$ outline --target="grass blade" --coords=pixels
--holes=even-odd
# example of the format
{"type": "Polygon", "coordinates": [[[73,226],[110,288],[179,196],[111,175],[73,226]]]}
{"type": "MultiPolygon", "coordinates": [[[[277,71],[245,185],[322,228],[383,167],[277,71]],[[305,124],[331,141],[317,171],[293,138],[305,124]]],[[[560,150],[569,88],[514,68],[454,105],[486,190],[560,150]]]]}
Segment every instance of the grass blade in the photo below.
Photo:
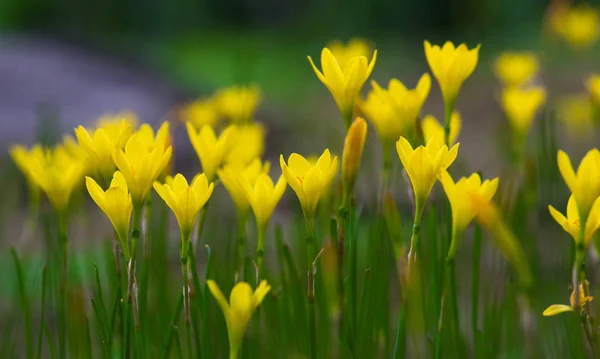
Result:
{"type": "Polygon", "coordinates": [[[24,317],[25,334],[26,358],[33,358],[33,337],[31,321],[31,314],[29,306],[29,302],[26,291],[25,284],[23,269],[22,265],[14,248],[15,247],[10,248],[11,253],[14,263],[17,274],[19,293],[20,299],[24,317]]]}
{"type": "MultiPolygon", "coordinates": [[[[41,321],[44,322],[45,318],[45,311],[46,291],[47,279],[48,273],[47,268],[48,267],[44,266],[42,272],[42,289],[41,312],[41,321]]],[[[38,343],[36,359],[40,359],[43,345],[43,325],[40,325],[38,333],[38,343]]]]}

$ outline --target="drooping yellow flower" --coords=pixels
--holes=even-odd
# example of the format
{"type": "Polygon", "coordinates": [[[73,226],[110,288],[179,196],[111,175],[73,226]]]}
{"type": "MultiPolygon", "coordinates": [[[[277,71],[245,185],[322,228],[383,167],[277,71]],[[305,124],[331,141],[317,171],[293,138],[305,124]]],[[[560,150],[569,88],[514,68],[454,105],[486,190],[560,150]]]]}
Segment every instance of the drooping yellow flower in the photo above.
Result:
{"type": "Polygon", "coordinates": [[[30,190],[34,190],[34,188],[38,186],[35,180],[35,175],[32,171],[32,164],[37,161],[45,161],[45,153],[43,148],[40,144],[36,144],[29,149],[25,148],[24,146],[18,145],[11,146],[9,151],[12,158],[14,162],[25,177],[27,181],[30,186],[30,190]]]}
{"type": "MultiPolygon", "coordinates": [[[[568,233],[569,233],[576,242],[580,242],[580,231],[581,223],[577,203],[574,195],[571,195],[568,201],[566,213],[566,217],[552,206],[548,206],[550,213],[557,223],[568,233]]],[[[584,241],[587,248],[594,235],[600,228],[600,196],[593,202],[585,224],[584,241]]]]}
{"type": "Polygon", "coordinates": [[[558,102],[556,111],[558,120],[562,122],[566,129],[568,137],[577,140],[584,140],[584,141],[592,139],[594,132],[594,106],[588,94],[583,93],[568,96],[561,98],[558,102]]]}
{"type": "Polygon", "coordinates": [[[504,89],[501,100],[503,109],[514,132],[522,136],[526,135],[530,129],[536,114],[546,101],[546,89],[540,86],[536,87],[528,88],[513,87],[504,89]]]}
{"type": "Polygon", "coordinates": [[[112,155],[115,150],[124,148],[133,131],[131,124],[122,119],[119,123],[106,123],[105,125],[94,130],[87,130],[82,126],[78,126],[74,131],[78,142],[81,147],[88,155],[88,165],[93,173],[97,175],[108,183],[108,179],[110,179],[116,168],[112,155]]]}
{"type": "Polygon", "coordinates": [[[242,124],[250,122],[252,120],[257,107],[260,102],[261,96],[258,86],[252,85],[246,86],[233,86],[221,89],[215,95],[214,99],[217,110],[221,115],[236,124],[242,124]]]}
{"type": "Polygon", "coordinates": [[[529,82],[536,77],[539,68],[539,61],[537,56],[532,52],[526,51],[528,52],[504,52],[497,58],[494,64],[494,71],[496,75],[503,83],[506,87],[521,86],[529,82]]]}
{"type": "MultiPolygon", "coordinates": [[[[437,119],[432,115],[426,115],[421,123],[425,144],[434,139],[443,143],[445,142],[445,131],[443,125],[439,123],[437,119]]],[[[462,127],[462,119],[460,113],[456,111],[453,111],[451,116],[450,125],[450,137],[449,135],[450,146],[453,146],[456,142],[462,127]]]]}
{"type": "Polygon", "coordinates": [[[592,301],[594,297],[585,295],[584,286],[583,284],[579,284],[579,302],[577,306],[576,299],[576,290],[573,290],[570,296],[570,305],[554,304],[549,306],[543,313],[544,316],[553,316],[561,313],[574,311],[576,306],[579,308],[583,308],[584,305],[592,301]]]}
{"type": "Polygon", "coordinates": [[[99,208],[104,212],[111,222],[117,234],[122,245],[126,260],[129,260],[129,255],[128,237],[130,225],[130,220],[133,207],[131,196],[128,189],[126,181],[121,172],[115,171],[109,188],[104,192],[92,177],[86,177],[86,186],[90,195],[99,208]]]}
{"type": "Polygon", "coordinates": [[[203,170],[209,181],[213,181],[216,172],[224,162],[227,155],[233,146],[237,131],[236,126],[231,125],[224,129],[217,139],[212,127],[205,125],[198,131],[188,122],[187,130],[190,140],[199,158],[203,170]]]}
{"type": "Polygon", "coordinates": [[[592,74],[586,79],[585,84],[589,94],[590,94],[592,100],[597,107],[600,107],[600,74],[592,74]]]}
{"type": "Polygon", "coordinates": [[[457,157],[459,144],[456,144],[450,149],[440,141],[436,139],[429,141],[426,146],[420,146],[414,149],[405,137],[401,137],[396,144],[397,153],[410,179],[412,186],[417,208],[422,209],[439,175],[451,165],[457,157]]]}
{"type": "Polygon", "coordinates": [[[326,86],[332,95],[344,119],[346,127],[349,127],[354,106],[359,96],[361,89],[373,70],[376,60],[377,54],[377,50],[374,51],[370,64],[366,56],[357,56],[352,58],[342,67],[328,48],[323,48],[321,55],[321,62],[322,72],[320,72],[309,55],[308,59],[319,80],[326,86]]]}
{"type": "Polygon", "coordinates": [[[231,163],[238,162],[245,165],[249,163],[253,160],[262,156],[265,149],[265,129],[263,125],[259,123],[253,123],[237,127],[234,140],[232,140],[233,144],[231,148],[227,153],[225,159],[225,163],[231,163]]]}
{"type": "MultiPolygon", "coordinates": [[[[205,174],[199,174],[195,176],[190,185],[182,174],[177,174],[172,181],[168,181],[164,184],[155,181],[153,186],[156,191],[174,213],[178,222],[182,236],[186,241],[193,228],[194,224],[199,212],[206,203],[212,194],[214,187],[213,183],[209,183],[205,174]]],[[[182,247],[187,249],[187,246],[182,247]]]]}
{"type": "Polygon", "coordinates": [[[172,149],[169,145],[166,149],[162,146],[148,146],[143,134],[139,133],[135,133],[127,142],[125,149],[116,149],[113,153],[113,158],[118,168],[124,176],[131,194],[134,205],[142,205],[144,202],[154,182],[163,171],[170,161],[172,153],[172,149]]]}
{"type": "Polygon", "coordinates": [[[327,47],[335,57],[340,67],[343,69],[350,60],[355,57],[362,56],[366,58],[371,54],[371,48],[366,40],[358,38],[352,38],[346,45],[340,41],[332,41],[327,47]]]}
{"type": "Polygon", "coordinates": [[[255,158],[246,166],[238,162],[229,163],[223,166],[223,168],[217,171],[219,178],[231,197],[235,204],[236,208],[241,215],[245,215],[250,205],[245,192],[241,184],[243,182],[247,183],[253,188],[258,178],[261,173],[268,173],[270,168],[270,163],[265,161],[264,165],[259,158],[255,158]]]}
{"type": "Polygon", "coordinates": [[[327,191],[336,175],[338,170],[338,157],[332,157],[327,148],[320,157],[316,164],[311,166],[307,160],[301,155],[294,153],[290,155],[286,164],[283,155],[280,156],[280,164],[282,169],[283,175],[290,186],[296,193],[302,206],[305,217],[310,220],[314,215],[319,200],[323,193],[327,191]]]}
{"type": "Polygon", "coordinates": [[[448,258],[453,258],[456,252],[457,246],[464,232],[476,215],[476,209],[467,198],[474,194],[478,195],[483,200],[491,201],[498,187],[498,178],[482,181],[479,175],[476,172],[469,177],[464,177],[455,183],[448,172],[444,170],[439,178],[450,203],[452,214],[452,242],[448,254],[448,258]]]}
{"type": "Polygon", "coordinates": [[[345,141],[342,158],[342,178],[344,189],[344,193],[345,199],[353,193],[361,161],[365,141],[367,134],[367,125],[364,119],[360,117],[357,117],[352,124],[349,129],[346,136],[345,141]]]}
{"type": "Polygon", "coordinates": [[[557,160],[559,170],[566,184],[574,197],[578,210],[579,218],[586,219],[594,202],[600,195],[600,152],[596,147],[587,153],[582,159],[576,173],[573,168],[569,156],[562,150],[558,150],[557,160]]]}
{"type": "Polygon", "coordinates": [[[556,33],[565,39],[571,47],[577,50],[588,48],[597,40],[600,33],[600,19],[597,11],[591,7],[587,6],[580,6],[556,12],[552,20],[552,24],[556,33]]]}
{"type": "Polygon", "coordinates": [[[260,173],[256,179],[255,183],[252,185],[246,178],[242,177],[239,180],[246,197],[253,210],[259,230],[265,230],[276,206],[280,200],[286,188],[286,182],[283,176],[280,177],[275,185],[267,173],[260,173]]]}
{"type": "Polygon", "coordinates": [[[254,292],[247,282],[238,282],[231,291],[229,303],[216,283],[212,280],[208,280],[207,283],[209,289],[219,305],[224,315],[228,333],[230,352],[229,358],[233,359],[237,358],[238,353],[241,347],[246,331],[249,322],[253,314],[270,290],[271,288],[264,279],[254,292]]]}
{"type": "Polygon", "coordinates": [[[431,45],[429,41],[425,41],[424,44],[427,61],[435,78],[436,78],[441,89],[442,95],[447,108],[453,109],[458,94],[463,83],[473,72],[477,64],[480,45],[478,45],[470,51],[465,44],[461,44],[457,47],[449,40],[441,47],[437,45],[431,45]]]}
{"type": "Polygon", "coordinates": [[[217,107],[213,99],[199,99],[184,106],[179,112],[180,117],[183,122],[190,122],[197,130],[201,129],[203,125],[208,125],[212,127],[216,126],[220,119],[217,107]]]}

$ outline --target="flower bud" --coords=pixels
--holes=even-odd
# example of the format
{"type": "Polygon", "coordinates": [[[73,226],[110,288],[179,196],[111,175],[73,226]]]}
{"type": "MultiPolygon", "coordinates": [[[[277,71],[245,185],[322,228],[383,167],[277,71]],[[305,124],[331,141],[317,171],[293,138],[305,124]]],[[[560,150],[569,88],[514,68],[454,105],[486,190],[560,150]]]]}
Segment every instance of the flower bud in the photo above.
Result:
{"type": "Polygon", "coordinates": [[[354,189],[358,172],[360,165],[362,154],[367,133],[367,125],[364,119],[360,117],[357,117],[348,130],[345,141],[342,159],[342,176],[345,196],[351,195],[354,189]]]}

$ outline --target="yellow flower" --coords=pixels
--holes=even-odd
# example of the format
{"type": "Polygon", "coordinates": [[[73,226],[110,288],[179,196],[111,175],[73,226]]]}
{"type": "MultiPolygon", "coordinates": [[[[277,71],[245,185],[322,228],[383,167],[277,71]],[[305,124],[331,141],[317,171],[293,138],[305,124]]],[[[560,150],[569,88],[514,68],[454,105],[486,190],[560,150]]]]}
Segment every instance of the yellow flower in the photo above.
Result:
{"type": "Polygon", "coordinates": [[[369,44],[365,40],[358,38],[354,38],[349,41],[346,45],[339,41],[332,41],[327,47],[335,57],[340,67],[343,68],[351,59],[355,57],[362,56],[366,58],[370,55],[371,51],[369,44]]]}
{"type": "Polygon", "coordinates": [[[153,151],[154,147],[158,147],[164,150],[171,146],[172,141],[170,136],[169,123],[168,121],[164,121],[159,128],[155,137],[154,131],[150,125],[145,123],[141,125],[136,133],[140,136],[137,137],[142,141],[145,146],[147,146],[149,151],[153,151]]]}
{"type": "Polygon", "coordinates": [[[563,123],[566,128],[568,137],[577,140],[588,140],[592,139],[594,132],[594,107],[592,102],[587,94],[577,94],[575,95],[567,96],[559,100],[557,106],[557,118],[563,123]]]}
{"type": "Polygon", "coordinates": [[[450,149],[440,141],[436,139],[429,141],[426,146],[419,146],[415,150],[403,136],[399,140],[396,144],[397,153],[410,179],[412,186],[416,204],[418,209],[422,209],[439,175],[451,165],[457,157],[459,144],[456,144],[450,149]]]}
{"type": "Polygon", "coordinates": [[[253,123],[237,127],[234,140],[232,140],[233,144],[231,148],[227,153],[225,159],[225,163],[238,162],[245,165],[249,163],[254,159],[262,156],[265,148],[265,131],[264,126],[258,123],[253,123]]]}
{"type": "Polygon", "coordinates": [[[364,119],[360,117],[357,117],[348,130],[345,141],[342,159],[342,179],[344,187],[345,196],[351,195],[354,189],[361,161],[365,141],[367,134],[367,125],[364,119]]]}
{"type": "Polygon", "coordinates": [[[218,112],[224,117],[235,123],[240,124],[250,122],[259,103],[261,98],[260,89],[254,85],[249,86],[233,86],[219,90],[215,95],[214,99],[218,112]]]}
{"type": "Polygon", "coordinates": [[[180,111],[180,118],[185,122],[189,122],[198,130],[202,128],[202,126],[207,125],[215,127],[219,121],[219,117],[214,99],[199,99],[184,106],[180,111]]]}
{"type": "MultiPolygon", "coordinates": [[[[35,161],[45,161],[45,155],[43,147],[39,144],[35,144],[34,146],[28,149],[20,145],[16,145],[11,147],[9,151],[12,158],[14,162],[23,174],[27,180],[30,186],[37,187],[37,184],[35,180],[35,174],[31,171],[33,170],[32,165],[35,161]]],[[[30,187],[30,191],[31,190],[35,189],[30,187]]]]}
{"type": "Polygon", "coordinates": [[[107,216],[111,222],[118,236],[123,248],[126,260],[130,259],[129,258],[128,236],[129,232],[131,215],[133,208],[131,196],[128,189],[126,181],[121,172],[115,171],[108,190],[104,191],[91,177],[86,177],[86,187],[91,197],[98,206],[107,216]]]}
{"type": "Polygon", "coordinates": [[[253,314],[270,290],[271,288],[264,279],[254,292],[248,283],[244,282],[238,282],[231,291],[229,303],[216,283],[212,280],[208,280],[207,283],[209,289],[220,306],[224,316],[228,332],[230,351],[229,357],[235,359],[241,347],[248,324],[253,314]]]}
{"type": "Polygon", "coordinates": [[[482,200],[486,201],[491,201],[498,187],[498,178],[482,181],[479,175],[475,173],[468,178],[464,177],[455,183],[448,172],[444,170],[441,174],[440,181],[442,185],[450,203],[452,212],[452,240],[448,255],[449,258],[453,258],[456,252],[457,246],[464,232],[476,215],[476,209],[467,198],[474,194],[479,195],[482,200]]]}
{"type": "Polygon", "coordinates": [[[424,44],[427,61],[435,78],[437,79],[447,108],[451,109],[453,108],[458,94],[463,83],[473,72],[477,64],[480,45],[478,45],[470,51],[464,43],[455,48],[454,44],[448,40],[442,47],[435,45],[432,46],[427,40],[424,44]]]}
{"type": "Polygon", "coordinates": [[[597,39],[600,33],[600,19],[596,10],[588,6],[580,6],[558,12],[553,20],[554,30],[568,42],[570,46],[576,49],[582,49],[590,47],[597,39]]]}
{"type": "Polygon", "coordinates": [[[539,61],[537,56],[532,52],[503,52],[496,60],[494,64],[494,71],[496,75],[507,87],[520,86],[529,82],[536,77],[539,67],[539,61]]]}
{"type": "MultiPolygon", "coordinates": [[[[206,175],[200,174],[195,176],[190,186],[183,175],[177,174],[172,181],[162,184],[155,182],[153,186],[156,191],[174,213],[178,222],[183,239],[186,241],[193,228],[194,224],[199,212],[206,203],[212,194],[214,187],[213,183],[208,182],[206,175]]],[[[187,246],[182,247],[187,249],[187,246]]]]}
{"type": "Polygon", "coordinates": [[[579,218],[586,219],[594,202],[600,195],[600,151],[596,148],[589,151],[582,159],[576,173],[573,168],[569,156],[562,150],[558,150],[557,160],[559,170],[564,180],[574,197],[578,210],[579,218]]]}
{"type": "Polygon", "coordinates": [[[282,169],[283,175],[290,186],[296,193],[302,206],[305,217],[309,220],[313,218],[319,199],[329,188],[338,171],[338,157],[332,157],[327,148],[320,157],[315,165],[310,165],[308,161],[301,155],[293,153],[289,156],[287,165],[282,154],[280,157],[280,164],[282,169]]]}
{"type": "Polygon", "coordinates": [[[600,107],[600,74],[592,74],[586,79],[585,84],[588,91],[594,103],[597,107],[600,107]]]}
{"type": "Polygon", "coordinates": [[[113,114],[107,114],[100,117],[98,119],[96,122],[96,128],[103,128],[110,138],[117,138],[121,130],[122,122],[124,121],[129,124],[132,129],[136,129],[139,121],[136,114],[132,112],[128,111],[124,111],[119,113],[113,114]]]}
{"type": "MultiPolygon", "coordinates": [[[[561,313],[568,312],[572,312],[577,303],[575,301],[576,292],[574,289],[570,296],[570,305],[554,304],[549,306],[543,313],[544,316],[553,316],[561,313]]],[[[585,295],[584,286],[583,284],[579,284],[579,303],[578,307],[581,308],[586,304],[592,301],[594,297],[585,295]]]]}
{"type": "Polygon", "coordinates": [[[115,163],[113,160],[112,155],[115,150],[124,148],[127,141],[131,136],[133,130],[131,125],[125,119],[117,123],[106,123],[105,125],[94,130],[87,130],[82,126],[78,126],[74,131],[78,142],[82,149],[87,153],[89,161],[88,165],[93,172],[97,174],[108,183],[108,179],[110,179],[115,170],[115,163]]]}
{"type": "Polygon", "coordinates": [[[543,87],[539,86],[538,87],[524,88],[513,87],[504,89],[501,101],[503,109],[513,130],[516,133],[523,136],[528,132],[531,127],[537,111],[542,107],[546,99],[546,91],[543,87]]]}
{"type": "Polygon", "coordinates": [[[236,208],[241,215],[245,215],[250,205],[244,189],[241,184],[243,181],[253,188],[258,178],[261,173],[268,173],[270,168],[270,163],[266,161],[263,165],[260,159],[256,158],[246,166],[238,162],[231,163],[227,164],[217,171],[219,178],[231,197],[235,204],[236,208]]]}
{"type": "Polygon", "coordinates": [[[169,145],[166,149],[162,146],[153,146],[149,147],[142,133],[135,133],[128,141],[124,149],[116,149],[113,153],[113,158],[118,168],[123,175],[131,192],[134,205],[142,205],[144,202],[154,182],[169,163],[172,153],[172,149],[169,145]]]}
{"type": "Polygon", "coordinates": [[[323,48],[321,55],[321,62],[322,72],[318,70],[310,56],[307,57],[319,80],[328,88],[343,116],[346,126],[349,127],[353,109],[361,89],[373,70],[376,60],[377,54],[377,50],[374,51],[370,64],[366,56],[358,56],[351,58],[342,68],[338,61],[328,48],[323,48]]]}
{"type": "MultiPolygon", "coordinates": [[[[568,233],[569,233],[576,242],[580,242],[580,226],[581,226],[577,203],[574,195],[571,195],[568,201],[566,213],[566,217],[552,206],[548,206],[550,213],[557,223],[568,233]]],[[[586,221],[585,225],[584,242],[587,247],[597,230],[600,229],[600,196],[593,203],[586,221]]]]}
{"type": "MultiPolygon", "coordinates": [[[[426,143],[434,139],[443,143],[445,142],[445,131],[443,125],[438,122],[436,118],[432,115],[426,115],[423,120],[421,124],[425,142],[426,143]]],[[[449,135],[450,146],[455,144],[461,129],[462,125],[462,121],[460,113],[456,111],[453,111],[451,116],[450,127],[450,137],[449,135]]]]}
{"type": "Polygon", "coordinates": [[[402,135],[409,135],[414,126],[414,121],[410,121],[406,122],[396,116],[395,110],[390,98],[387,93],[378,91],[372,90],[361,104],[361,110],[374,127],[380,140],[383,144],[392,143],[398,139],[402,135]]]}
{"type": "Polygon", "coordinates": [[[232,125],[225,128],[217,139],[216,135],[212,127],[205,125],[198,131],[189,123],[187,123],[187,131],[191,142],[199,158],[203,170],[209,181],[213,181],[216,172],[224,162],[227,155],[233,146],[237,131],[236,127],[232,125]]]}
{"type": "Polygon", "coordinates": [[[276,206],[283,194],[286,188],[286,182],[282,175],[280,177],[275,185],[267,173],[260,173],[256,179],[255,183],[251,184],[246,178],[242,177],[239,180],[247,199],[253,210],[259,230],[265,230],[276,206]]]}

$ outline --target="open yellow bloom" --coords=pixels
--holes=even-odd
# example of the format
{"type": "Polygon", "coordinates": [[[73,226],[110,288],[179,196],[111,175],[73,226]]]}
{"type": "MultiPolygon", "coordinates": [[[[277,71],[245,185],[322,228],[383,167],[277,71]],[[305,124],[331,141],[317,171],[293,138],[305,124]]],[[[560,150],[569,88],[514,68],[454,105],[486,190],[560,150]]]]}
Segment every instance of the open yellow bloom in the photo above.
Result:
{"type": "Polygon", "coordinates": [[[503,83],[506,87],[520,86],[529,82],[536,77],[539,67],[539,61],[537,56],[532,52],[504,52],[497,58],[494,64],[494,71],[496,75],[503,83]]]}
{"type": "Polygon", "coordinates": [[[241,184],[243,182],[247,183],[253,188],[260,173],[268,173],[270,168],[270,162],[261,163],[260,159],[256,158],[246,166],[238,162],[231,163],[227,164],[217,171],[219,178],[233,200],[237,210],[241,215],[245,215],[250,205],[244,189],[241,184]]]}
{"type": "Polygon", "coordinates": [[[573,168],[569,156],[562,150],[558,150],[557,160],[559,170],[565,182],[572,193],[576,202],[578,210],[579,218],[586,219],[594,202],[600,195],[600,152],[596,147],[587,153],[582,159],[576,173],[573,168]]]}
{"type": "MultiPolygon", "coordinates": [[[[567,204],[566,217],[552,206],[548,206],[550,213],[557,223],[568,233],[569,233],[576,242],[580,241],[580,229],[581,223],[577,203],[574,195],[571,195],[567,204]]],[[[589,214],[585,223],[584,242],[587,248],[594,235],[600,228],[600,196],[592,204],[589,214]]]]}
{"type": "MultiPolygon", "coordinates": [[[[576,304],[576,292],[574,289],[570,296],[570,305],[554,304],[549,306],[543,313],[544,316],[553,316],[561,313],[574,311],[576,304]]],[[[578,307],[582,309],[584,305],[592,301],[594,297],[585,295],[584,286],[583,284],[579,284],[579,303],[578,307]]]]}
{"type": "Polygon", "coordinates": [[[329,43],[327,47],[335,57],[340,67],[343,68],[351,59],[355,57],[362,56],[366,58],[370,55],[371,49],[367,41],[363,39],[357,38],[352,38],[346,45],[340,41],[333,41],[329,43]]]}
{"type": "Polygon", "coordinates": [[[452,212],[452,240],[448,255],[449,258],[453,258],[456,252],[458,243],[467,228],[477,213],[477,208],[472,205],[468,198],[473,195],[478,195],[483,201],[491,201],[498,187],[498,178],[482,181],[479,175],[476,172],[469,177],[464,177],[455,183],[448,172],[444,170],[439,178],[450,203],[452,212]]]}
{"type": "Polygon", "coordinates": [[[229,163],[238,162],[244,164],[244,165],[250,163],[253,159],[261,157],[263,155],[265,148],[265,135],[266,137],[264,126],[259,123],[253,123],[237,127],[234,140],[232,140],[233,144],[231,148],[227,153],[225,159],[225,163],[229,163]]]}
{"type": "Polygon", "coordinates": [[[90,195],[99,208],[104,212],[111,222],[118,236],[123,248],[126,260],[129,260],[128,236],[129,232],[131,215],[133,208],[131,196],[128,189],[126,181],[121,172],[115,171],[109,188],[105,191],[97,184],[95,180],[90,177],[86,177],[86,186],[90,195]]]}
{"type": "Polygon", "coordinates": [[[597,107],[600,107],[600,74],[592,74],[586,79],[585,84],[589,94],[590,94],[592,100],[597,107]]]}
{"type": "Polygon", "coordinates": [[[376,60],[377,54],[377,50],[374,51],[370,64],[366,56],[357,56],[352,58],[342,67],[336,58],[328,48],[323,48],[321,55],[321,62],[322,72],[318,70],[310,56],[307,57],[319,80],[326,86],[332,95],[346,122],[346,127],[350,126],[351,115],[355,104],[359,96],[361,89],[373,70],[376,60]]]}
{"type": "Polygon", "coordinates": [[[125,120],[116,123],[106,123],[105,125],[94,130],[87,130],[82,126],[78,126],[74,131],[78,142],[81,147],[88,155],[88,165],[91,171],[106,181],[111,178],[116,166],[112,157],[114,150],[124,148],[127,141],[133,133],[133,129],[130,123],[125,120]]]}
{"type": "Polygon", "coordinates": [[[142,205],[144,202],[154,182],[169,163],[172,153],[172,149],[169,145],[166,149],[162,146],[148,146],[141,133],[135,133],[128,141],[124,150],[118,149],[113,152],[113,158],[118,168],[124,177],[130,190],[134,205],[142,205]]]}
{"type": "MultiPolygon", "coordinates": [[[[432,115],[426,115],[421,123],[425,144],[432,140],[440,141],[441,143],[445,143],[445,133],[444,126],[438,122],[438,120],[432,115]]],[[[462,121],[460,113],[456,111],[453,111],[451,117],[450,123],[449,146],[453,146],[456,142],[462,127],[462,121]]]]}
{"type": "Polygon", "coordinates": [[[600,19],[597,11],[591,7],[587,6],[579,6],[557,12],[552,20],[552,24],[556,33],[563,37],[573,49],[584,49],[589,47],[597,40],[600,33],[600,19]]]}
{"type": "Polygon", "coordinates": [[[253,314],[270,290],[271,288],[264,279],[258,286],[254,292],[247,282],[238,282],[231,291],[229,303],[216,283],[212,280],[208,280],[207,283],[209,289],[219,305],[224,315],[228,333],[230,352],[229,358],[235,359],[241,347],[246,331],[249,322],[253,314]]]}
{"type": "Polygon", "coordinates": [[[212,127],[216,126],[219,120],[219,116],[217,110],[214,99],[199,99],[184,106],[179,112],[180,117],[182,121],[191,123],[197,130],[201,129],[203,125],[208,125],[212,127]]]}
{"type": "Polygon", "coordinates": [[[523,136],[528,132],[531,127],[536,114],[546,101],[546,89],[540,86],[529,88],[522,88],[514,87],[503,89],[501,101],[503,109],[514,132],[523,136]]]}
{"type": "Polygon", "coordinates": [[[264,231],[267,226],[277,204],[280,200],[286,188],[286,182],[283,176],[280,177],[275,185],[267,173],[260,173],[256,179],[254,184],[249,183],[243,176],[239,180],[246,197],[252,208],[254,213],[259,231],[264,231]]]}
{"type": "Polygon", "coordinates": [[[470,51],[465,44],[461,44],[456,48],[452,42],[448,41],[441,47],[437,45],[431,45],[429,41],[425,41],[424,44],[427,61],[432,71],[440,86],[444,101],[448,108],[453,108],[460,89],[463,83],[473,72],[477,64],[480,45],[478,45],[470,51]]]}
{"type": "Polygon", "coordinates": [[[456,144],[450,149],[440,141],[436,139],[429,141],[426,146],[419,146],[414,150],[406,138],[401,137],[396,144],[397,153],[410,179],[412,186],[417,208],[422,209],[439,175],[451,165],[457,157],[459,144],[456,144]]]}
{"type": "Polygon", "coordinates": [[[187,123],[187,131],[191,142],[199,158],[203,170],[209,181],[213,181],[216,172],[224,162],[227,155],[233,146],[237,131],[236,127],[232,125],[223,130],[218,139],[212,127],[205,125],[198,131],[193,127],[191,123],[187,123]]]}
{"type": "Polygon", "coordinates": [[[296,153],[290,155],[286,164],[283,155],[280,156],[280,164],[282,169],[283,175],[290,186],[294,190],[298,197],[302,207],[305,217],[310,220],[314,215],[319,199],[329,188],[338,171],[338,160],[337,156],[332,158],[329,150],[327,148],[319,158],[316,164],[312,165],[302,156],[296,153]]]}
{"type": "Polygon", "coordinates": [[[345,141],[342,159],[342,179],[344,187],[344,191],[345,199],[353,193],[361,161],[365,141],[367,134],[367,125],[364,119],[360,117],[357,117],[352,124],[349,129],[346,136],[345,141]]]}
{"type": "Polygon", "coordinates": [[[214,187],[213,183],[208,182],[206,175],[200,174],[195,176],[190,186],[183,175],[177,174],[172,181],[162,184],[155,182],[153,186],[156,191],[174,213],[178,222],[182,236],[186,241],[193,228],[194,224],[199,212],[206,203],[212,194],[214,187]]]}
{"type": "Polygon", "coordinates": [[[400,118],[396,116],[396,112],[393,104],[390,98],[386,92],[371,90],[367,96],[366,100],[362,101],[360,106],[361,110],[369,121],[374,127],[380,140],[384,144],[392,143],[402,136],[409,136],[414,127],[414,121],[402,121],[407,118],[400,118]]]}
{"type": "Polygon", "coordinates": [[[252,120],[257,107],[260,101],[261,97],[260,91],[258,87],[254,85],[248,86],[233,86],[221,89],[215,95],[214,99],[217,110],[222,116],[237,124],[247,123],[252,120]]]}

